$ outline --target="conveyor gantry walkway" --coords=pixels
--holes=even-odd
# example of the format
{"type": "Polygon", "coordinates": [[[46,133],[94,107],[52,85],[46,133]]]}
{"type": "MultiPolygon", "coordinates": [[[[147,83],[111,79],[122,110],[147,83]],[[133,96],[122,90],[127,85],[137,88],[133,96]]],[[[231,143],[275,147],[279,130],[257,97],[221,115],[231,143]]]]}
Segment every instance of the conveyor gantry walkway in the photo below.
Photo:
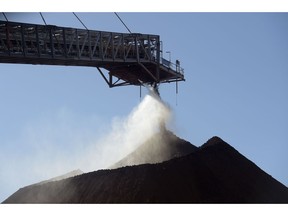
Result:
{"type": "Polygon", "coordinates": [[[179,81],[184,81],[184,73],[179,61],[174,64],[167,60],[161,57],[160,37],[158,35],[142,34],[133,34],[99,31],[61,27],[50,25],[45,25],[0,21],[0,63],[40,64],[47,65],[91,66],[96,67],[104,79],[110,87],[129,85],[141,85],[141,81],[144,83],[155,84],[179,81]],[[102,69],[109,71],[104,73],[102,69]]]}

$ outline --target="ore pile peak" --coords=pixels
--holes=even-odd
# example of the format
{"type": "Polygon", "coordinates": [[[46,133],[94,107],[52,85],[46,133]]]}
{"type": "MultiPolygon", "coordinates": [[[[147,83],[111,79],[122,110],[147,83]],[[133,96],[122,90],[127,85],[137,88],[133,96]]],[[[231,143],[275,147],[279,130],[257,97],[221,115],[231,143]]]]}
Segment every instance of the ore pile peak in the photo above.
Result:
{"type": "Polygon", "coordinates": [[[173,158],[180,157],[191,153],[197,150],[197,147],[193,145],[187,141],[181,139],[171,132],[163,128],[161,131],[153,136],[145,142],[134,151],[110,167],[111,169],[116,168],[127,166],[143,164],[148,164],[146,163],[153,164],[158,163],[169,160],[173,158]]]}

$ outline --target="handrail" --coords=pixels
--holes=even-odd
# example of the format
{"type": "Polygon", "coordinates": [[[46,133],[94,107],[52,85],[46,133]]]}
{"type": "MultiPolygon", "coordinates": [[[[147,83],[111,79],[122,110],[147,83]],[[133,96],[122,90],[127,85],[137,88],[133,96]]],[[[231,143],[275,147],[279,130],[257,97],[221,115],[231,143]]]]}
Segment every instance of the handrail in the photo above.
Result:
{"type": "Polygon", "coordinates": [[[180,68],[180,63],[177,59],[176,62],[177,63],[172,63],[172,62],[164,58],[161,58],[160,63],[161,65],[165,66],[165,67],[175,71],[180,74],[183,75],[184,75],[184,70],[181,66],[180,68]]]}

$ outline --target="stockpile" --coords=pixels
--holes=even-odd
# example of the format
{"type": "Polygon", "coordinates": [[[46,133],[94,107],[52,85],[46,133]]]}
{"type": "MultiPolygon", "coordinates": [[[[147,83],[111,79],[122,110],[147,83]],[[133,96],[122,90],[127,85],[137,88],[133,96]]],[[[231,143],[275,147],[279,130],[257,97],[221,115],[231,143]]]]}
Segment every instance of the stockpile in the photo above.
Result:
{"type": "Polygon", "coordinates": [[[123,166],[115,169],[100,170],[57,181],[50,182],[39,185],[32,185],[20,189],[4,201],[4,203],[288,203],[288,188],[266,173],[248,159],[227,143],[218,137],[213,137],[200,147],[196,147],[184,140],[177,137],[170,132],[165,130],[150,139],[127,156],[114,165],[114,167],[123,166]],[[162,145],[166,143],[166,153],[158,159],[157,145],[162,145]],[[145,155],[147,150],[151,152],[151,157],[141,161],[141,154],[145,155]],[[140,165],[129,165],[137,161],[140,165]]]}

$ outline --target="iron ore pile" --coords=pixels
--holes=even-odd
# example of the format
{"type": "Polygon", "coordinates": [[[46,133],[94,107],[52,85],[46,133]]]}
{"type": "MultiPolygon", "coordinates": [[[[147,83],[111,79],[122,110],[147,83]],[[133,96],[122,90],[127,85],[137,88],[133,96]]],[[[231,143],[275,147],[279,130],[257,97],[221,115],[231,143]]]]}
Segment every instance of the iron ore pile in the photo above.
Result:
{"type": "Polygon", "coordinates": [[[288,203],[288,188],[273,178],[219,137],[213,137],[201,146],[197,147],[178,137],[168,130],[163,130],[149,139],[134,151],[108,169],[85,173],[78,172],[76,176],[55,181],[49,181],[24,187],[20,189],[6,199],[3,203],[288,203]]]}

